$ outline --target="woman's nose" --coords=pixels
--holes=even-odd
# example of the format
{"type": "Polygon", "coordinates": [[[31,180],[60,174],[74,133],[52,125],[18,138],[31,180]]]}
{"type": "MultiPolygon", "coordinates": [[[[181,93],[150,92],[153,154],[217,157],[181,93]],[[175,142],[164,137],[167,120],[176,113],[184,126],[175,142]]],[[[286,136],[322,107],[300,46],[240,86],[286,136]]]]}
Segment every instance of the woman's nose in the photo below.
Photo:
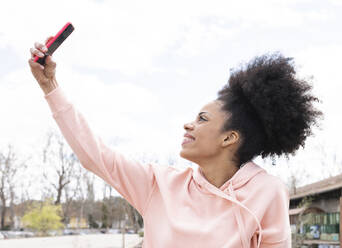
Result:
{"type": "Polygon", "coordinates": [[[188,123],[184,124],[184,129],[187,130],[191,129],[192,130],[194,126],[192,123],[188,123]]]}

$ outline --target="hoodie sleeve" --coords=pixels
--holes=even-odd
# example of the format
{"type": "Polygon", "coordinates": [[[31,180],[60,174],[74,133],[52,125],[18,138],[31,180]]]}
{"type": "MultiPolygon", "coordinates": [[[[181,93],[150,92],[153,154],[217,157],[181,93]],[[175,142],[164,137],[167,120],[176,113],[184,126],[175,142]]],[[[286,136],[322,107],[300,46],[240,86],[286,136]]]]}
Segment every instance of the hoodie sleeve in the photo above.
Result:
{"type": "Polygon", "coordinates": [[[94,134],[89,127],[87,122],[82,115],[67,98],[60,86],[44,96],[47,101],[52,112],[52,115],[64,137],[78,158],[82,166],[86,169],[94,173],[118,191],[142,216],[150,198],[155,180],[153,169],[151,164],[141,164],[135,161],[127,158],[118,152],[111,149],[103,142],[101,138],[94,134]]]}
{"type": "Polygon", "coordinates": [[[277,179],[278,183],[274,187],[275,189],[270,199],[270,203],[266,211],[264,216],[261,221],[262,233],[262,239],[260,244],[260,248],[291,248],[291,232],[289,214],[289,192],[287,186],[279,179],[277,179]]]}

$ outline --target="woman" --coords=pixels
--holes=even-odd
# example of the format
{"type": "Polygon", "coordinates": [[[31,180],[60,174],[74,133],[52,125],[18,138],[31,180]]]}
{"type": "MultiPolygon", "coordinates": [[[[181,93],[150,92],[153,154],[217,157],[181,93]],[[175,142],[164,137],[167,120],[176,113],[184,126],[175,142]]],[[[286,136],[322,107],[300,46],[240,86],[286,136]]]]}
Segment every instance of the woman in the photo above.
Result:
{"type": "Polygon", "coordinates": [[[290,59],[279,54],[265,55],[254,59],[244,67],[233,72],[227,84],[218,94],[218,98],[203,106],[195,120],[184,125],[185,133],[180,156],[199,165],[196,169],[188,168],[183,170],[172,167],[166,167],[149,164],[145,165],[129,159],[105,145],[91,130],[83,116],[66,97],[55,77],[56,63],[48,56],[44,67],[32,60],[35,55],[42,57],[46,49],[43,44],[35,43],[35,47],[30,49],[32,58],[28,61],[32,72],[45,94],[45,98],[50,106],[53,116],[65,138],[79,159],[83,167],[93,172],[115,188],[129,203],[137,209],[144,219],[144,247],[148,248],[207,247],[221,248],[254,247],[291,247],[291,233],[289,219],[289,193],[285,184],[278,178],[269,174],[251,160],[260,154],[262,157],[293,154],[304,142],[311,133],[311,127],[322,113],[314,109],[313,102],[319,100],[308,93],[311,87],[306,81],[295,78],[295,71],[290,59]]]}

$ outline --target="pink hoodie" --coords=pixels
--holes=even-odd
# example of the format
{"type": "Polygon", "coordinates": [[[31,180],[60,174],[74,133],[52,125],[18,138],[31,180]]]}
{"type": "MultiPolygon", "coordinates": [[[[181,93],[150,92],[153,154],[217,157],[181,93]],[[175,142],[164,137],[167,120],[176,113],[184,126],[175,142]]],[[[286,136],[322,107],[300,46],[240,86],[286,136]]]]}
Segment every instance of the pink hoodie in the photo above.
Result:
{"type": "Polygon", "coordinates": [[[142,216],[144,220],[144,248],[236,248],[259,247],[286,248],[291,247],[291,232],[289,220],[289,195],[287,187],[279,178],[269,174],[263,169],[252,161],[247,163],[236,172],[233,177],[218,188],[208,182],[202,174],[199,166],[195,170],[191,168],[181,169],[151,164],[142,164],[134,160],[129,159],[105,145],[101,139],[92,132],[83,116],[73,105],[60,87],[44,96],[61,131],[68,143],[79,159],[83,167],[99,176],[118,191],[142,216]]]}

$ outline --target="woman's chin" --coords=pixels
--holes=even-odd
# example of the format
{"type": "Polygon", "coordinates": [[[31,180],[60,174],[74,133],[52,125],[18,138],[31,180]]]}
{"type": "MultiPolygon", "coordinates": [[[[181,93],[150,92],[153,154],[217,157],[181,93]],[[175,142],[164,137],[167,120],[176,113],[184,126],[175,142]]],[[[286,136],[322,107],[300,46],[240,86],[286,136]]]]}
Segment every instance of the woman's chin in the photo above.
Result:
{"type": "Polygon", "coordinates": [[[181,157],[187,160],[192,161],[191,158],[190,154],[184,149],[183,148],[180,152],[180,157],[181,157]]]}
{"type": "Polygon", "coordinates": [[[186,150],[185,152],[183,148],[180,152],[179,156],[180,154],[180,158],[181,157],[185,159],[188,159],[187,156],[186,150]]]}

